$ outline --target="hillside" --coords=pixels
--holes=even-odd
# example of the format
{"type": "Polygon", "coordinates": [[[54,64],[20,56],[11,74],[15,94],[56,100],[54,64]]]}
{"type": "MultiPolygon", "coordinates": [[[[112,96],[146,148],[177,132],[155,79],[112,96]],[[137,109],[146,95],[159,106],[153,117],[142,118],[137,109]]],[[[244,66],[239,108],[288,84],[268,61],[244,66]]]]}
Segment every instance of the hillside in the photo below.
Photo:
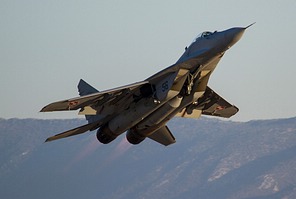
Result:
{"type": "Polygon", "coordinates": [[[177,139],[177,143],[167,147],[162,146],[148,139],[136,147],[127,143],[123,135],[109,145],[104,145],[97,142],[93,132],[49,143],[43,143],[47,137],[85,123],[85,121],[77,119],[71,120],[0,119],[0,188],[1,198],[43,198],[47,199],[56,198],[112,198],[116,199],[127,198],[143,198],[147,199],[156,198],[224,198],[233,199],[237,198],[252,199],[278,198],[291,199],[296,198],[296,118],[242,122],[234,122],[203,118],[195,120],[177,118],[170,121],[168,125],[177,139]]]}

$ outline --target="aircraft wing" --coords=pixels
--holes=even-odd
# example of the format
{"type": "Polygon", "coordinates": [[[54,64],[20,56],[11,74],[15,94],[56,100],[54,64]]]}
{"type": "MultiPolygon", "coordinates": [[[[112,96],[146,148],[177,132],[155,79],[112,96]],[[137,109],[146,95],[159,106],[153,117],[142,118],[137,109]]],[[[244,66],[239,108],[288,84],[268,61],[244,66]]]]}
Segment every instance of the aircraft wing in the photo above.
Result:
{"type": "Polygon", "coordinates": [[[237,107],[231,104],[224,99],[215,92],[209,87],[207,85],[207,87],[204,94],[201,98],[198,99],[196,104],[192,104],[183,109],[182,112],[177,114],[177,116],[192,118],[200,117],[201,114],[220,117],[229,118],[237,113],[239,110],[237,107]]]}
{"type": "Polygon", "coordinates": [[[60,101],[52,103],[42,108],[41,112],[62,111],[75,110],[93,105],[101,105],[108,102],[113,101],[118,101],[127,95],[133,93],[133,90],[140,87],[140,86],[150,82],[146,81],[142,81],[140,82],[139,82],[120,87],[104,91],[78,97],[60,101]]]}

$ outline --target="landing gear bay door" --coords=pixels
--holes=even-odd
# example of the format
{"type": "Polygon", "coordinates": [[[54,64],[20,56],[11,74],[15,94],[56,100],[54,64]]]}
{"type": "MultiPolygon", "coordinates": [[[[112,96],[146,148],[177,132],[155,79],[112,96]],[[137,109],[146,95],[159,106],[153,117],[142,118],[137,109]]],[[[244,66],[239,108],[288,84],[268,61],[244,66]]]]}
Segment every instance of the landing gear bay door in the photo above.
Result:
{"type": "Polygon", "coordinates": [[[160,101],[164,100],[167,96],[169,91],[174,92],[176,92],[176,96],[180,91],[188,74],[188,70],[182,69],[180,69],[180,70],[166,74],[162,76],[155,79],[151,80],[151,83],[155,86],[155,90],[154,97],[156,100],[160,101]]]}

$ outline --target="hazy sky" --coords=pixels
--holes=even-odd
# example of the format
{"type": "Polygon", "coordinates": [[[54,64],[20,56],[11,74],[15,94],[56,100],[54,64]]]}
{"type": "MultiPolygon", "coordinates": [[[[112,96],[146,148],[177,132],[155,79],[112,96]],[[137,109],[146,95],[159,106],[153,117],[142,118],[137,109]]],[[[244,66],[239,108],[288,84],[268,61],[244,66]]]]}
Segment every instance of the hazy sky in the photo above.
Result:
{"type": "Polygon", "coordinates": [[[165,1],[153,0],[148,1],[134,0],[110,1],[28,0],[0,0],[0,76],[1,110],[0,118],[71,118],[78,117],[77,112],[63,113],[38,113],[41,108],[51,102],[78,96],[77,83],[81,77],[98,89],[103,90],[139,81],[174,63],[181,55],[196,35],[206,30],[212,31],[223,30],[236,26],[246,26],[256,21],[256,24],[246,31],[242,39],[225,54],[212,76],[209,83],[212,89],[229,101],[239,107],[240,111],[232,119],[237,121],[289,117],[296,116],[296,107],[295,103],[296,95],[296,49],[296,4],[296,0],[284,1],[217,1],[177,1],[169,0],[165,1]]]}

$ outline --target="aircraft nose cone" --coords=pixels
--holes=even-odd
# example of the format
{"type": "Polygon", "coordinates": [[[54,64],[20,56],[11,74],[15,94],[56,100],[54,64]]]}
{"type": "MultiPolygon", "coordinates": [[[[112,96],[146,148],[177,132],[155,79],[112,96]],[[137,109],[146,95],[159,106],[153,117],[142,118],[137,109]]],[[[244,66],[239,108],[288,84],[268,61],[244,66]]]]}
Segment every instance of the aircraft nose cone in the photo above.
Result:
{"type": "Polygon", "coordinates": [[[239,41],[243,34],[246,29],[247,28],[233,28],[228,30],[227,29],[226,35],[226,39],[228,42],[228,46],[230,47],[234,45],[237,41],[239,41]]]}

